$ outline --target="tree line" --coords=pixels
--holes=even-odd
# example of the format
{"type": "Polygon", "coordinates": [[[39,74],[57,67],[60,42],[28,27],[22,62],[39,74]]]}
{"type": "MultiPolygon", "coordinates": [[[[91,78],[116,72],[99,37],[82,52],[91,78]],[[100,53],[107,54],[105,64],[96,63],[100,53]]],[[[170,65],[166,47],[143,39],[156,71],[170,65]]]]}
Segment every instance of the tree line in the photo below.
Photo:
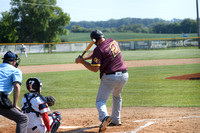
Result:
{"type": "Polygon", "coordinates": [[[57,1],[55,0],[42,0],[38,1],[32,0],[25,0],[21,1],[17,0],[11,0],[11,8],[9,11],[3,12],[1,13],[0,24],[0,43],[16,43],[14,42],[22,43],[32,43],[37,42],[35,43],[54,42],[58,42],[60,41],[59,34],[63,34],[67,35],[68,34],[68,30],[62,27],[69,25],[70,21],[70,17],[69,14],[63,12],[61,8],[57,6],[56,5],[57,1]],[[45,5],[50,5],[48,6],[45,5]]]}
{"type": "Polygon", "coordinates": [[[132,18],[134,19],[129,18],[125,18],[117,21],[118,20],[113,20],[97,22],[88,22],[82,21],[84,22],[78,22],[72,23],[67,27],[66,28],[70,30],[72,32],[89,32],[95,28],[101,29],[104,32],[125,32],[144,33],[167,33],[171,34],[182,33],[197,33],[197,24],[196,20],[188,19],[181,20],[177,19],[175,19],[171,21],[165,21],[161,19],[142,19],[132,18]],[[129,21],[132,20],[134,21],[129,21]],[[107,26],[109,25],[110,27],[107,26]],[[113,25],[112,23],[113,21],[113,25]]]}

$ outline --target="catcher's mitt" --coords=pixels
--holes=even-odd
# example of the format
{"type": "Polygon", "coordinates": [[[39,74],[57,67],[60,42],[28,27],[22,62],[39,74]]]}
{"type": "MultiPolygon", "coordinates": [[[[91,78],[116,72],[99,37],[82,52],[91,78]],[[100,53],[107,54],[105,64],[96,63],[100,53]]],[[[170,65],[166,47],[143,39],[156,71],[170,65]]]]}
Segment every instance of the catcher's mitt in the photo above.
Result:
{"type": "Polygon", "coordinates": [[[53,106],[55,104],[56,100],[54,96],[47,96],[44,98],[46,98],[48,106],[53,106]]]}

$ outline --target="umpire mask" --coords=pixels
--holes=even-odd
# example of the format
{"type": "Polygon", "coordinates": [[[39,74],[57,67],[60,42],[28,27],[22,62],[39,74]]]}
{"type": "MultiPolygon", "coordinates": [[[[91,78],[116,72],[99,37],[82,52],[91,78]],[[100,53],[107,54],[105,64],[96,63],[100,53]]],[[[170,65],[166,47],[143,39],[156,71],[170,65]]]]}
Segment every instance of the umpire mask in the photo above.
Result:
{"type": "Polygon", "coordinates": [[[11,61],[16,61],[15,67],[17,68],[18,67],[20,62],[20,58],[18,58],[18,55],[10,51],[8,51],[4,56],[4,58],[2,58],[4,63],[9,63],[11,61]]]}
{"type": "Polygon", "coordinates": [[[17,68],[19,66],[21,59],[17,57],[19,56],[16,54],[16,58],[17,56],[16,61],[15,67],[17,68]]]}

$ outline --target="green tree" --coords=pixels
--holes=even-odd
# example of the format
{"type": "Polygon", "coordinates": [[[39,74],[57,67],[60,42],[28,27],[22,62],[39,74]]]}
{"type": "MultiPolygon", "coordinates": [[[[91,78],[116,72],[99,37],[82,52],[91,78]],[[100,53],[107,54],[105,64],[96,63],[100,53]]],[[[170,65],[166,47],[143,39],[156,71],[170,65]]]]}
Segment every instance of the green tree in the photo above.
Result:
{"type": "Polygon", "coordinates": [[[116,28],[118,32],[127,32],[142,33],[148,33],[148,28],[145,27],[141,24],[131,24],[126,26],[124,25],[123,25],[118,28],[116,28]]]}
{"type": "Polygon", "coordinates": [[[11,17],[10,13],[6,11],[7,12],[3,12],[1,13],[2,17],[0,21],[0,42],[3,43],[11,43],[16,42],[16,41],[18,38],[16,34],[17,31],[14,25],[13,24],[13,19],[11,17]]]}
{"type": "Polygon", "coordinates": [[[197,24],[195,20],[189,19],[183,19],[185,20],[181,21],[181,26],[183,34],[184,33],[197,33],[197,24]]]}
{"type": "Polygon", "coordinates": [[[66,34],[67,36],[67,30],[63,27],[69,24],[70,22],[70,18],[68,14],[63,12],[62,9],[56,6],[56,0],[11,0],[11,14],[14,20],[15,24],[17,28],[17,33],[19,37],[18,42],[25,42],[23,43],[30,42],[51,42],[60,41],[58,37],[59,34],[66,34]]]}
{"type": "Polygon", "coordinates": [[[167,33],[181,33],[182,32],[181,28],[180,23],[171,23],[167,25],[167,33]]]}
{"type": "Polygon", "coordinates": [[[167,24],[163,23],[159,23],[159,24],[154,25],[152,28],[153,33],[167,33],[167,24]]]}
{"type": "Polygon", "coordinates": [[[117,29],[118,32],[125,32],[125,30],[126,26],[124,25],[123,25],[118,28],[117,29]]]}
{"type": "Polygon", "coordinates": [[[85,31],[85,33],[93,31],[91,30],[93,29],[81,27],[80,25],[73,25],[71,28],[71,32],[78,33],[82,33],[80,32],[84,33],[85,31]]]}

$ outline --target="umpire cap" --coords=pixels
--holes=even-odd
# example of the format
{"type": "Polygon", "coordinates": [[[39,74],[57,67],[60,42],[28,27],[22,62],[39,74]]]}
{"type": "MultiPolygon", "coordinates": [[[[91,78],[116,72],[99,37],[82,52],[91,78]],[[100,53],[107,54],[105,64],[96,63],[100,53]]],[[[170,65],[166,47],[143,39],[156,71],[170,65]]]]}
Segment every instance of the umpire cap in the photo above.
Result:
{"type": "Polygon", "coordinates": [[[104,34],[99,30],[95,30],[91,32],[90,36],[92,40],[95,39],[96,41],[96,43],[99,39],[104,38],[104,34]]]}
{"type": "Polygon", "coordinates": [[[5,57],[1,59],[11,61],[18,60],[18,55],[10,51],[9,51],[3,56],[5,57]]]}

